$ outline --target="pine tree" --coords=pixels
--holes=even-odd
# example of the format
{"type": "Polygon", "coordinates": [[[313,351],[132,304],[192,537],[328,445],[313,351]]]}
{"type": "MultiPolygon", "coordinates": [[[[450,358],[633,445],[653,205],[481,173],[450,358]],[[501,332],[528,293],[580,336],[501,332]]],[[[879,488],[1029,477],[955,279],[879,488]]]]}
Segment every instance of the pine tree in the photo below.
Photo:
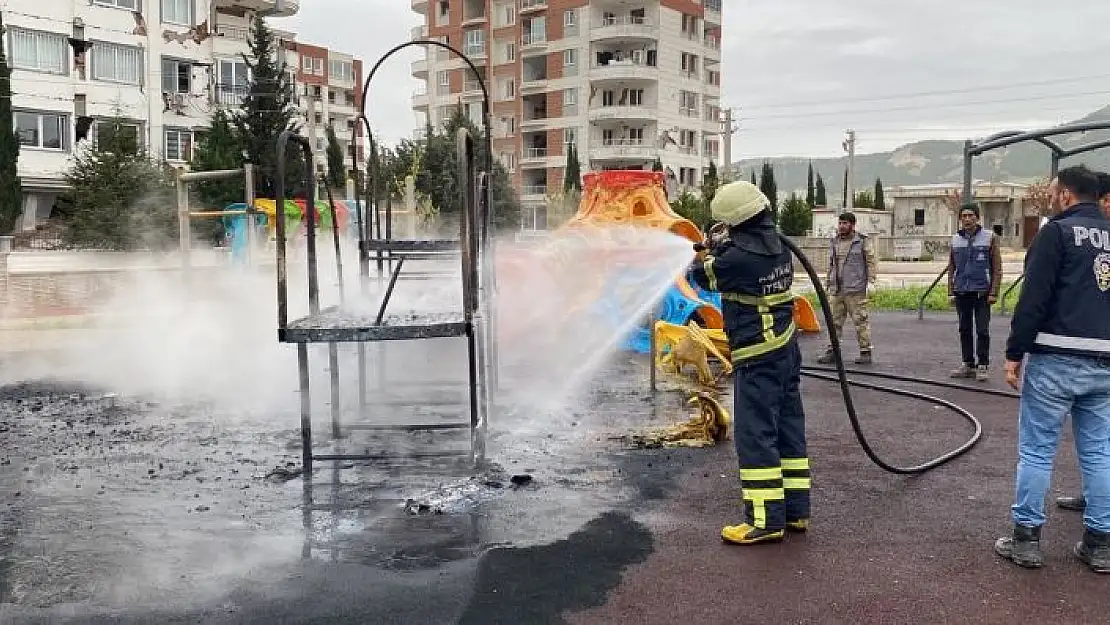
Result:
{"type": "MultiPolygon", "coordinates": [[[[294,95],[285,63],[277,63],[278,40],[261,15],[255,15],[248,42],[250,52],[243,57],[252,72],[248,93],[243,102],[241,113],[235,117],[235,124],[250,162],[256,164],[255,183],[256,197],[273,199],[276,191],[276,143],[279,135],[286,129],[299,130],[296,120],[297,111],[294,105],[294,95]]],[[[291,141],[287,147],[285,188],[287,197],[303,193],[305,167],[300,146],[291,141]]]]}
{"type": "MultiPolygon", "coordinates": [[[[198,141],[190,165],[192,171],[205,171],[235,169],[243,167],[243,143],[235,130],[232,118],[224,109],[217,109],[213,114],[209,128],[198,141]]],[[[228,205],[245,201],[245,179],[241,177],[195,182],[190,185],[201,205],[210,210],[220,210],[228,205]]],[[[221,219],[206,219],[193,223],[196,238],[217,242],[225,235],[221,219]]]]}
{"type": "Polygon", "coordinates": [[[779,223],[782,233],[788,236],[804,236],[811,227],[812,221],[812,210],[808,204],[793,192],[789,199],[784,203],[779,223]]]}
{"type": "Polygon", "coordinates": [[[574,143],[568,144],[567,161],[564,174],[563,190],[565,194],[569,194],[573,191],[579,192],[582,190],[581,179],[580,164],[576,147],[574,143]]]}
{"type": "MultiPolygon", "coordinates": [[[[13,231],[22,211],[22,195],[20,182],[18,176],[19,143],[14,131],[14,119],[11,104],[12,93],[10,79],[11,73],[4,54],[4,46],[0,44],[0,235],[7,235],[13,231]]],[[[4,31],[2,17],[0,17],[0,34],[4,31]]]]}
{"type": "Polygon", "coordinates": [[[808,166],[807,183],[807,192],[805,202],[811,208],[815,206],[816,197],[815,192],[814,170],[811,162],[808,166]]]}
{"type": "Polygon", "coordinates": [[[720,185],[720,181],[718,177],[718,171],[714,163],[711,159],[702,184],[702,199],[708,207],[715,194],[720,185]]]}
{"type": "Polygon", "coordinates": [[[341,190],[346,188],[346,169],[344,159],[344,152],[332,126],[328,125],[325,131],[327,143],[326,157],[327,159],[327,184],[334,190],[341,190]]]}
{"type": "Polygon", "coordinates": [[[876,179],[874,194],[874,201],[875,209],[880,210],[886,210],[885,200],[881,178],[876,179]]]}
{"type": "Polygon", "coordinates": [[[815,197],[815,202],[814,206],[827,207],[827,196],[825,184],[821,175],[817,173],[815,197]]]}
{"type": "Polygon", "coordinates": [[[74,164],[65,177],[72,190],[70,194],[73,204],[67,223],[66,238],[72,243],[123,250],[146,246],[162,247],[171,244],[177,237],[176,204],[173,199],[173,185],[167,169],[150,158],[133,132],[127,132],[122,118],[118,117],[98,122],[96,148],[82,145],[75,151],[74,164]]]}
{"type": "Polygon", "coordinates": [[[755,169],[753,168],[750,173],[750,183],[753,185],[758,185],[756,175],[755,169]]]}

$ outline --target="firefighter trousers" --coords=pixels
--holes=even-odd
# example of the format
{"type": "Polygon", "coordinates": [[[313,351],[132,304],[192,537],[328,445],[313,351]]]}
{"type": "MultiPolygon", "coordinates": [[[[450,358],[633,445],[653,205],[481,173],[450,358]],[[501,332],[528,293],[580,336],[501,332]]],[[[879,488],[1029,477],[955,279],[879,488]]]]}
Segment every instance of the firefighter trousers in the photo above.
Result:
{"type": "Polygon", "coordinates": [[[792,339],[786,346],[766,356],[747,363],[737,363],[734,375],[734,436],[740,468],[744,524],[771,531],[783,529],[786,523],[810,518],[810,470],[806,447],[805,416],[799,389],[801,353],[796,339],[792,339]]]}

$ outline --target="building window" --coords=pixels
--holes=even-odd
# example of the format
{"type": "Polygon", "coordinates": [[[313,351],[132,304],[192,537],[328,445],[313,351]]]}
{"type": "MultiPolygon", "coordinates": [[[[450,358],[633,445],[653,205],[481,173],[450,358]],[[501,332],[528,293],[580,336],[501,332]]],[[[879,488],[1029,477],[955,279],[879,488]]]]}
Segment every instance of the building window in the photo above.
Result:
{"type": "Polygon", "coordinates": [[[141,48],[98,41],[92,44],[92,52],[91,77],[95,80],[135,85],[141,84],[143,77],[143,53],[141,48]]]}
{"type": "Polygon", "coordinates": [[[504,58],[505,62],[515,62],[516,58],[516,45],[513,41],[508,43],[504,44],[504,58]]]}
{"type": "Polygon", "coordinates": [[[9,26],[9,62],[12,68],[63,75],[68,74],[68,58],[66,37],[60,34],[27,30],[9,26]]]}
{"type": "Polygon", "coordinates": [[[217,86],[218,100],[220,104],[238,107],[249,92],[250,75],[249,68],[244,61],[224,60],[218,60],[219,72],[219,82],[217,86]]]}
{"type": "Polygon", "coordinates": [[[35,148],[53,150],[67,150],[69,143],[69,129],[68,116],[63,114],[46,112],[24,111],[15,111],[14,116],[14,130],[21,146],[35,148]]]}
{"type": "Polygon", "coordinates": [[[191,160],[192,156],[193,142],[193,138],[192,131],[187,129],[173,128],[165,128],[165,135],[164,156],[167,161],[185,162],[191,160]]]}
{"type": "Polygon", "coordinates": [[[568,146],[577,143],[577,128],[564,128],[564,145],[568,146]]]}
{"type": "Polygon", "coordinates": [[[302,59],[302,71],[305,73],[311,73],[313,65],[311,57],[305,56],[302,59]]]}
{"type": "Polygon", "coordinates": [[[571,48],[563,51],[563,76],[572,76],[577,75],[577,66],[578,50],[571,48]]]}
{"type": "MultiPolygon", "coordinates": [[[[136,148],[143,147],[142,134],[142,124],[135,122],[121,122],[119,127],[121,135],[133,141],[136,148]]],[[[106,120],[96,120],[91,130],[90,137],[90,141],[93,148],[97,149],[100,142],[101,134],[105,128],[110,127],[113,122],[106,120]]]]}
{"type": "Polygon", "coordinates": [[[165,93],[177,93],[188,94],[192,92],[191,84],[192,80],[192,66],[190,62],[163,58],[162,63],[162,91],[165,93]]]}
{"type": "Polygon", "coordinates": [[[922,208],[918,208],[914,210],[914,226],[920,227],[925,226],[926,218],[926,210],[922,208]]]}
{"type": "Polygon", "coordinates": [[[354,81],[353,70],[353,64],[348,61],[333,60],[329,62],[329,78],[341,81],[350,82],[354,81]]]}
{"type": "Polygon", "coordinates": [[[103,6],[124,9],[134,11],[140,11],[140,0],[94,0],[95,4],[103,6]]]}
{"type": "Polygon", "coordinates": [[[578,90],[575,88],[572,88],[563,90],[563,116],[570,116],[577,115],[578,99],[578,90]]]}
{"type": "Polygon", "coordinates": [[[578,29],[577,10],[571,9],[564,11],[564,36],[577,36],[579,31],[578,29]]]}
{"type": "Polygon", "coordinates": [[[464,52],[467,56],[477,56],[485,54],[485,31],[481,29],[474,29],[465,31],[464,52]]]}
{"type": "Polygon", "coordinates": [[[160,20],[164,23],[167,23],[188,26],[192,26],[194,22],[193,8],[194,10],[193,0],[161,0],[162,15],[160,20]]]}

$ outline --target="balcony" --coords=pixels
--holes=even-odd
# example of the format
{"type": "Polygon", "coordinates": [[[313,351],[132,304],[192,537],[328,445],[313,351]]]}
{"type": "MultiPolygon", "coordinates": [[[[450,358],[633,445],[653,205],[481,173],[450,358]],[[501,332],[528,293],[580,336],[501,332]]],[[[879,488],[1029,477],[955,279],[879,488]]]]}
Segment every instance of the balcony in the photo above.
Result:
{"type": "Polygon", "coordinates": [[[416,26],[411,29],[410,36],[412,41],[424,40],[428,38],[429,34],[427,26],[416,26]]]}
{"type": "Polygon", "coordinates": [[[529,185],[521,187],[521,200],[528,202],[541,202],[546,200],[547,189],[546,185],[529,185]]]}
{"type": "Polygon", "coordinates": [[[618,40],[628,41],[643,40],[655,41],[659,36],[659,27],[655,25],[647,18],[623,16],[605,19],[595,22],[591,32],[591,41],[618,40]]]}
{"type": "Polygon", "coordinates": [[[463,54],[476,64],[480,61],[484,61],[487,57],[487,48],[484,42],[481,43],[465,45],[462,50],[463,54]]]}
{"type": "Polygon", "coordinates": [[[224,84],[217,84],[214,96],[215,103],[221,106],[239,108],[251,89],[246,85],[224,84]]]}
{"type": "Polygon", "coordinates": [[[297,14],[300,7],[300,0],[214,0],[214,6],[218,9],[234,9],[256,11],[267,17],[289,17],[297,14]]]}
{"type": "Polygon", "coordinates": [[[704,5],[704,18],[707,23],[717,25],[722,25],[722,8],[723,0],[705,0],[704,5]]]}
{"type": "Polygon", "coordinates": [[[226,40],[241,41],[248,41],[250,28],[246,26],[241,26],[217,24],[215,28],[215,35],[226,40]]]}
{"type": "Polygon", "coordinates": [[[416,78],[421,79],[426,79],[428,76],[428,62],[424,59],[418,59],[420,60],[413,61],[411,65],[411,75],[416,78]]]}
{"type": "Polygon", "coordinates": [[[590,75],[591,80],[658,80],[659,75],[657,67],[648,65],[644,63],[637,63],[630,61],[612,61],[604,65],[593,65],[590,75]]]}
{"type": "Polygon", "coordinates": [[[525,148],[520,163],[523,168],[537,167],[546,167],[546,161],[549,155],[549,150],[545,147],[533,147],[531,148],[525,148]]]}
{"type": "Polygon", "coordinates": [[[636,105],[632,106],[604,106],[591,108],[589,112],[589,117],[590,121],[596,121],[619,120],[623,119],[632,120],[655,120],[658,116],[658,108],[654,105],[636,105]]]}
{"type": "Polygon", "coordinates": [[[523,33],[521,40],[520,54],[532,54],[545,52],[547,48],[546,32],[534,32],[528,31],[523,33]]]}
{"type": "Polygon", "coordinates": [[[607,141],[603,141],[599,146],[591,147],[589,158],[593,160],[652,160],[657,154],[657,148],[639,139],[614,139],[607,141]]]}
{"type": "Polygon", "coordinates": [[[420,87],[412,95],[412,105],[414,109],[427,109],[430,103],[430,99],[427,92],[426,87],[420,87]]]}
{"type": "Polygon", "coordinates": [[[547,0],[521,0],[520,5],[519,14],[526,14],[535,11],[543,10],[547,8],[547,0]]]}
{"type": "Polygon", "coordinates": [[[423,16],[427,16],[428,12],[428,0],[411,0],[411,8],[414,12],[419,14],[423,16]]]}

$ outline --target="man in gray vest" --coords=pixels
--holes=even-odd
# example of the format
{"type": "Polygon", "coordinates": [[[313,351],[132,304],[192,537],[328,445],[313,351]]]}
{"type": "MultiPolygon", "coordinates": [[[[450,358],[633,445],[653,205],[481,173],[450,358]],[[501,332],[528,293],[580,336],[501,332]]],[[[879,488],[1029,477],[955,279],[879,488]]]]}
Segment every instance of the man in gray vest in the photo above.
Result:
{"type": "MultiPolygon", "coordinates": [[[[855,229],[856,217],[852,212],[843,212],[838,219],[838,233],[830,240],[829,263],[825,287],[829,296],[835,330],[838,337],[848,314],[853,320],[861,355],[855,360],[855,364],[872,364],[872,348],[869,317],[869,295],[874,292],[877,270],[877,261],[873,246],[869,238],[855,229]]],[[[817,361],[820,365],[834,363],[833,349],[831,344],[817,361]]]]}
{"type": "Polygon", "coordinates": [[[979,224],[979,207],[972,202],[961,206],[959,218],[962,228],[952,237],[948,271],[948,295],[958,314],[962,359],[962,365],[951,372],[952,378],[975,378],[979,381],[989,380],[990,348],[990,325],[991,307],[997,300],[1002,277],[1002,264],[1000,247],[994,233],[979,224]]]}

